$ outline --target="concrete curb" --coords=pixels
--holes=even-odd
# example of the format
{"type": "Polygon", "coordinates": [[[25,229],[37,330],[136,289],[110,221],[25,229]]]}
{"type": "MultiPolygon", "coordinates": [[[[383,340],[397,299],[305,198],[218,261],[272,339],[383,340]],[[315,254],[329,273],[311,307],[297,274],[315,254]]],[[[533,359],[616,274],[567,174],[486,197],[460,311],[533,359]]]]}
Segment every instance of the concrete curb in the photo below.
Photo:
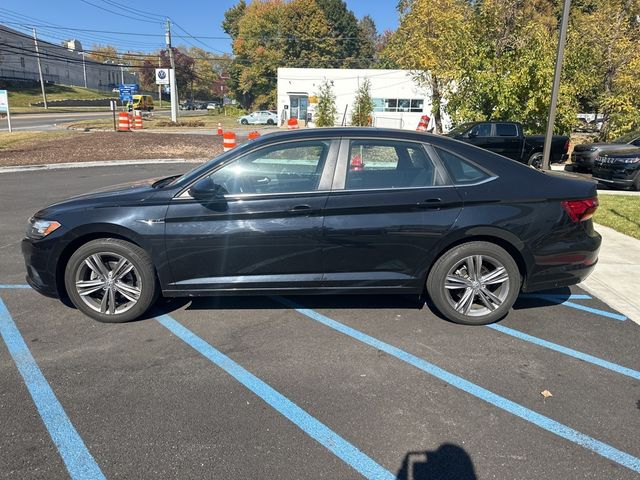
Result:
{"type": "Polygon", "coordinates": [[[153,159],[131,160],[119,160],[101,161],[79,162],[60,163],[48,164],[34,165],[16,166],[0,167],[0,174],[22,172],[35,171],[95,167],[105,167],[131,165],[158,164],[181,163],[203,163],[210,158],[193,159],[177,158],[175,159],[153,159]]]}
{"type": "Polygon", "coordinates": [[[637,294],[637,273],[640,266],[640,240],[627,236],[608,227],[596,224],[596,230],[603,237],[603,242],[599,257],[599,261],[593,273],[583,282],[579,286],[626,316],[631,320],[640,325],[640,299],[637,294]]]}

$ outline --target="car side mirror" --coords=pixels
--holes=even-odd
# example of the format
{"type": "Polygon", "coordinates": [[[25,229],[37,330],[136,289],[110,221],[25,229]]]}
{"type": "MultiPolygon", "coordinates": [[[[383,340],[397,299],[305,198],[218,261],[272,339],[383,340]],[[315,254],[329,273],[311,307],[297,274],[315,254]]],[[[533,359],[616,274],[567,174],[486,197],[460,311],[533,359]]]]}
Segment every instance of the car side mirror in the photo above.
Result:
{"type": "Polygon", "coordinates": [[[190,196],[197,200],[211,201],[217,199],[223,199],[225,191],[223,187],[213,182],[209,175],[197,181],[189,188],[188,192],[190,196]]]}

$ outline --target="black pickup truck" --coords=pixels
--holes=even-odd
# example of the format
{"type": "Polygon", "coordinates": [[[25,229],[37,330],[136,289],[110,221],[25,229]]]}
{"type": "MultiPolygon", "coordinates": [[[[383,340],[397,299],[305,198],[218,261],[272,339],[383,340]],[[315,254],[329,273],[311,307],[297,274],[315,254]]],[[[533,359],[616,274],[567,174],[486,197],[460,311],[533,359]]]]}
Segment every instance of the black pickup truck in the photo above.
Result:
{"type": "MultiPolygon", "coordinates": [[[[524,135],[522,125],[516,122],[494,121],[474,122],[461,124],[445,135],[450,137],[497,153],[518,161],[538,168],[542,167],[542,156],[544,141],[544,135],[524,135]]],[[[554,135],[552,139],[550,160],[554,164],[568,159],[569,137],[565,136],[554,135]]]]}

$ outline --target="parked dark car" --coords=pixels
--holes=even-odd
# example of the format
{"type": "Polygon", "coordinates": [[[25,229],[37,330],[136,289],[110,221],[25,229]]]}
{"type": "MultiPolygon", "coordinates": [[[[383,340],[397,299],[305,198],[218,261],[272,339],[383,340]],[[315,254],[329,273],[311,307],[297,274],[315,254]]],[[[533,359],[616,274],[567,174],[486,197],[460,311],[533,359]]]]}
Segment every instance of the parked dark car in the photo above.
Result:
{"type": "Polygon", "coordinates": [[[640,131],[635,131],[622,136],[609,143],[603,143],[581,144],[575,146],[571,156],[571,161],[574,171],[579,171],[587,173],[591,173],[595,161],[599,156],[604,155],[610,152],[620,152],[624,150],[629,150],[631,151],[640,146],[640,131]]]}
{"type": "Polygon", "coordinates": [[[590,219],[598,204],[595,182],[572,178],[560,172],[541,172],[482,149],[446,137],[415,132],[367,128],[303,129],[269,134],[223,154],[184,175],[127,184],[72,198],[41,210],[31,218],[22,245],[29,285],[45,295],[68,296],[78,309],[98,321],[121,322],[142,316],[160,293],[167,297],[234,294],[383,293],[428,295],[441,314],[456,323],[475,324],[494,322],[506,315],[521,290],[532,291],[576,284],[586,278],[595,266],[601,240],[590,219]]]}
{"type": "MultiPolygon", "coordinates": [[[[450,137],[491,151],[536,168],[541,168],[542,164],[544,141],[544,135],[524,135],[522,125],[517,122],[486,121],[488,122],[473,122],[461,124],[445,135],[450,137]]],[[[569,148],[569,137],[565,136],[553,135],[552,140],[550,159],[552,163],[559,163],[565,161],[568,157],[567,153],[569,148]]]]}
{"type": "Polygon", "coordinates": [[[611,150],[604,152],[595,159],[593,166],[593,178],[599,182],[606,185],[621,188],[631,188],[640,191],[640,148],[636,147],[632,149],[626,148],[619,150],[611,150]]]}

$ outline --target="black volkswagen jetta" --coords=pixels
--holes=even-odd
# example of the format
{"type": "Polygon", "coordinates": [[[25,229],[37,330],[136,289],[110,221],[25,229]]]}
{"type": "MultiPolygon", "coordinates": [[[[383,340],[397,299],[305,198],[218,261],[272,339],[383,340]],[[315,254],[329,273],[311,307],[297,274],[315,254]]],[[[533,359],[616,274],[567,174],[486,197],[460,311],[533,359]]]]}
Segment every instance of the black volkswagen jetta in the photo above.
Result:
{"type": "Polygon", "coordinates": [[[597,207],[596,184],[558,174],[540,172],[496,154],[446,137],[397,130],[345,128],[302,130],[268,135],[223,154],[182,176],[139,182],[73,198],[38,211],[30,221],[23,247],[29,285],[46,295],[69,297],[78,309],[100,322],[124,322],[141,316],[159,296],[198,296],[227,294],[376,293],[427,294],[441,314],[456,323],[487,324],[505,316],[521,290],[530,291],[575,284],[586,278],[595,266],[601,240],[589,219],[597,207]]]}

